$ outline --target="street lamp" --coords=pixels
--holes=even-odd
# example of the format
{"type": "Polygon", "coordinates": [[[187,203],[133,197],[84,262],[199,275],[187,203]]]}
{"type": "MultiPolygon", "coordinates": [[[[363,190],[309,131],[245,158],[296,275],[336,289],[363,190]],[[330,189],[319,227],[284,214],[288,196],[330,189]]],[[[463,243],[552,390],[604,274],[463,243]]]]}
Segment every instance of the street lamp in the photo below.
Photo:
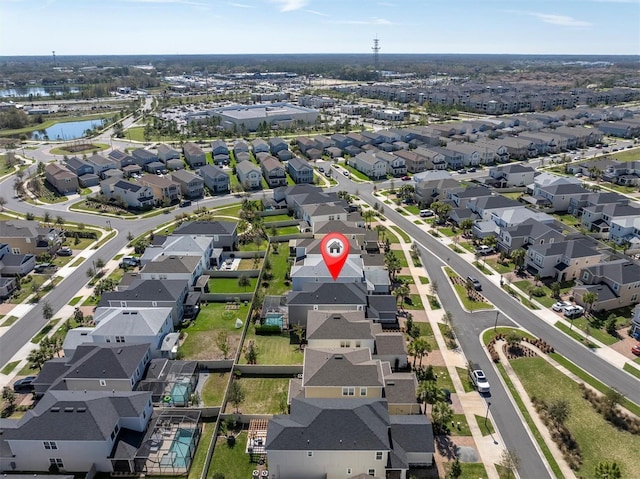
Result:
{"type": "Polygon", "coordinates": [[[485,417],[485,421],[484,422],[485,428],[487,427],[487,423],[489,411],[491,404],[491,402],[487,401],[487,409],[485,417]]]}
{"type": "Polygon", "coordinates": [[[106,223],[108,227],[108,230],[111,230],[112,229],[111,225],[110,220],[108,220],[107,218],[106,223]]]}
{"type": "Polygon", "coordinates": [[[496,311],[496,316],[494,326],[494,332],[498,331],[497,330],[497,326],[499,314],[499,310],[496,311]]]}

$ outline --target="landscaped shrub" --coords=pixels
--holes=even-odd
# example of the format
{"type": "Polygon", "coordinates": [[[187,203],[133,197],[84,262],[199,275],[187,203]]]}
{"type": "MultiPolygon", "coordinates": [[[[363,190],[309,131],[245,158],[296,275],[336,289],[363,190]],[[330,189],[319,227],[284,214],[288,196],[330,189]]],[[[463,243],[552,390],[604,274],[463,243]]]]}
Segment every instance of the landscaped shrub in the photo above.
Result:
{"type": "Polygon", "coordinates": [[[530,291],[531,295],[537,297],[543,297],[547,294],[546,293],[543,287],[538,286],[533,288],[530,291]]]}
{"type": "Polygon", "coordinates": [[[635,435],[640,435],[640,419],[629,415],[619,409],[616,404],[611,404],[607,396],[600,394],[580,383],[579,387],[582,394],[585,399],[590,402],[594,409],[606,420],[616,427],[629,432],[635,435]]]}
{"type": "Polygon", "coordinates": [[[255,327],[255,334],[258,335],[277,335],[281,334],[281,330],[280,326],[276,325],[262,325],[256,324],[255,327]]]}

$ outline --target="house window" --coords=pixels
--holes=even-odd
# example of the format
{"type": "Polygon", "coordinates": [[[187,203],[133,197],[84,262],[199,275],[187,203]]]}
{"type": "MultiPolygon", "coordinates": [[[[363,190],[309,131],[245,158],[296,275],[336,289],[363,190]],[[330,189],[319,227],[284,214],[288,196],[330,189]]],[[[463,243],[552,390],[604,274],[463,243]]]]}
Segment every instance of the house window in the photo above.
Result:
{"type": "Polygon", "coordinates": [[[105,387],[106,387],[107,383],[106,385],[106,380],[102,379],[100,379],[99,382],[100,386],[105,387]]]}
{"type": "Polygon", "coordinates": [[[64,468],[63,460],[60,458],[49,458],[50,464],[53,465],[54,465],[61,469],[64,468]]]}
{"type": "Polygon", "coordinates": [[[340,347],[342,348],[346,348],[350,347],[350,341],[341,341],[340,343],[340,347]]]}
{"type": "Polygon", "coordinates": [[[347,474],[350,475],[352,474],[352,468],[347,468],[347,474]]]}
{"type": "Polygon", "coordinates": [[[382,460],[383,458],[383,452],[381,451],[377,451],[376,454],[376,460],[382,460]]]}
{"type": "Polygon", "coordinates": [[[312,457],[313,455],[313,451],[308,451],[307,454],[308,457],[312,457]]]}
{"type": "Polygon", "coordinates": [[[376,470],[374,469],[368,469],[368,475],[373,476],[377,475],[376,474],[376,470]]]}
{"type": "Polygon", "coordinates": [[[366,396],[367,394],[367,388],[360,388],[360,396],[366,396]]]}
{"type": "Polygon", "coordinates": [[[58,450],[56,442],[52,441],[43,441],[43,443],[44,449],[49,450],[58,450]]]}
{"type": "Polygon", "coordinates": [[[355,388],[353,387],[343,387],[342,390],[342,396],[354,396],[355,394],[355,388]]]}
{"type": "Polygon", "coordinates": [[[13,248],[11,249],[12,253],[12,254],[17,255],[21,254],[19,248],[13,248]]]}
{"type": "Polygon", "coordinates": [[[636,302],[637,300],[638,295],[637,294],[633,294],[631,298],[631,302],[636,302]]]}
{"type": "Polygon", "coordinates": [[[123,336],[116,336],[115,339],[117,343],[124,343],[125,341],[125,337],[123,336]]]}
{"type": "Polygon", "coordinates": [[[355,347],[358,348],[362,347],[361,346],[361,342],[360,341],[356,341],[355,343],[355,347]]]}

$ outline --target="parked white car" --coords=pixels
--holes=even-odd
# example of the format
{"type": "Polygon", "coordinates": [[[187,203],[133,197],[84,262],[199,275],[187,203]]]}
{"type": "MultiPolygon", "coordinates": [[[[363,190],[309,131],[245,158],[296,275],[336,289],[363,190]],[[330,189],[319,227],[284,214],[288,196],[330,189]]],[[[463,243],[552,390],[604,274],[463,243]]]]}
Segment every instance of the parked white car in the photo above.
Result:
{"type": "Polygon", "coordinates": [[[473,384],[477,391],[481,393],[490,393],[490,385],[482,369],[473,369],[470,373],[470,377],[473,384]]]}
{"type": "Polygon", "coordinates": [[[555,303],[552,306],[553,311],[560,312],[564,311],[565,309],[566,308],[572,306],[572,303],[567,301],[559,301],[555,303]]]}

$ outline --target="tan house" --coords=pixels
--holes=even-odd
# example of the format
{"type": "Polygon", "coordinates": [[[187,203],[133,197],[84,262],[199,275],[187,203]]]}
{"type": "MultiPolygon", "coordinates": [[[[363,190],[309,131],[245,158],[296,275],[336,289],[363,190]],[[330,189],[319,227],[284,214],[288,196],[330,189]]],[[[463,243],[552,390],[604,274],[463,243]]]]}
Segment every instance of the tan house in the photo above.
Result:
{"type": "Polygon", "coordinates": [[[180,185],[175,181],[164,176],[148,174],[141,177],[138,181],[141,185],[149,187],[152,191],[155,202],[159,205],[164,204],[172,204],[178,201],[180,196],[180,185]]]}
{"type": "Polygon", "coordinates": [[[65,239],[64,233],[56,228],[45,226],[41,226],[37,221],[19,220],[10,220],[8,221],[0,221],[0,243],[5,243],[9,246],[11,253],[16,255],[23,254],[31,254],[38,255],[42,253],[55,253],[65,239]]]}
{"type": "Polygon", "coordinates": [[[50,184],[62,195],[77,193],[79,187],[78,176],[65,166],[54,162],[52,163],[48,163],[45,167],[45,175],[46,181],[50,184]]]}
{"type": "Polygon", "coordinates": [[[615,261],[604,262],[585,268],[581,271],[579,279],[580,284],[574,287],[573,294],[576,302],[586,308],[583,298],[586,293],[596,293],[597,299],[591,307],[594,311],[609,310],[635,305],[639,303],[640,283],[640,264],[623,258],[615,261]]]}

